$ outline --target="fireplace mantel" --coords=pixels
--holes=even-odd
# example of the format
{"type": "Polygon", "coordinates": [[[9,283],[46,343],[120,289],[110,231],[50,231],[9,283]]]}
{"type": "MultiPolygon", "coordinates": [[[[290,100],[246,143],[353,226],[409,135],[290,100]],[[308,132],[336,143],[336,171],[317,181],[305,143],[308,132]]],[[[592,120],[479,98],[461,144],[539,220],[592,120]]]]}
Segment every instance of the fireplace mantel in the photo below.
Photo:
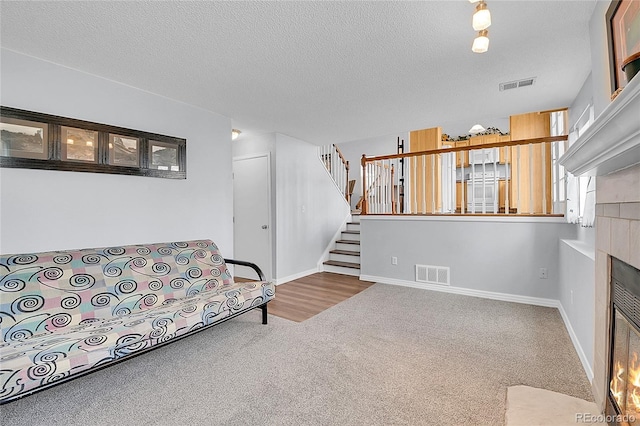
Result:
{"type": "Polygon", "coordinates": [[[577,176],[584,174],[594,176],[612,173],[640,163],[640,76],[631,80],[616,98],[611,102],[586,131],[566,152],[559,161],[569,172],[577,176]]]}

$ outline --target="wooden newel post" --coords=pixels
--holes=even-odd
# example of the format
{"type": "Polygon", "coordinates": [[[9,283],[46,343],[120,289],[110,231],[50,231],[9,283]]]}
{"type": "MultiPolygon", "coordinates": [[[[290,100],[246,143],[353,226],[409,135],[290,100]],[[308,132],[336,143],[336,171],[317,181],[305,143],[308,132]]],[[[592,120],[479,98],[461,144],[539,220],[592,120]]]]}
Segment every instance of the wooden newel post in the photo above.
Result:
{"type": "Polygon", "coordinates": [[[362,192],[361,215],[367,215],[367,184],[366,161],[366,157],[364,153],[361,160],[362,169],[362,192]]]}

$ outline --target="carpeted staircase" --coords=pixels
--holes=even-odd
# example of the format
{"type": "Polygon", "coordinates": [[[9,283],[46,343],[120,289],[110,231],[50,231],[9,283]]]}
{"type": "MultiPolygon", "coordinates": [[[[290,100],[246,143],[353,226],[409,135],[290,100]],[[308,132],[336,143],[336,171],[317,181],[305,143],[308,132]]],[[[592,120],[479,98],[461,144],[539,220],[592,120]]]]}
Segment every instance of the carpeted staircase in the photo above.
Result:
{"type": "Polygon", "coordinates": [[[352,213],[352,217],[351,221],[347,223],[347,229],[341,233],[341,238],[336,241],[334,249],[329,252],[329,260],[323,262],[323,268],[325,272],[337,273],[345,275],[360,276],[360,231],[359,214],[352,213]]]}

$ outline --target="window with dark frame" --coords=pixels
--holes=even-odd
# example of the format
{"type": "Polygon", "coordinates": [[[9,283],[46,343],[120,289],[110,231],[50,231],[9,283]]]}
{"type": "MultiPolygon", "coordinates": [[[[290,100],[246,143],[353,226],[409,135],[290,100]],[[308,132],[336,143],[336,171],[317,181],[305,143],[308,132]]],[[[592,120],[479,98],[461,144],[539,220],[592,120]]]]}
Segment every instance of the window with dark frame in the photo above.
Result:
{"type": "Polygon", "coordinates": [[[177,179],[186,179],[186,139],[85,121],[17,109],[3,106],[0,110],[0,167],[57,170],[133,175],[177,179]]]}

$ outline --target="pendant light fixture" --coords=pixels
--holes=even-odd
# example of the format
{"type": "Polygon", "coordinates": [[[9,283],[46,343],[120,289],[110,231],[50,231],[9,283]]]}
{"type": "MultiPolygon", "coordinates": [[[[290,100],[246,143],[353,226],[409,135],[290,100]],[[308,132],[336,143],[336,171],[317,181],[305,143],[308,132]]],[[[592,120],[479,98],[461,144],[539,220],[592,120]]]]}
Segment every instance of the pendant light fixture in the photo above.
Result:
{"type": "Polygon", "coordinates": [[[475,53],[485,53],[488,49],[489,45],[488,30],[480,30],[477,36],[474,40],[472,47],[472,51],[475,53]]]}
{"type": "Polygon", "coordinates": [[[472,18],[472,25],[475,31],[480,31],[488,28],[491,24],[491,16],[486,4],[484,1],[480,1],[476,6],[476,10],[472,18]]]}
{"type": "Polygon", "coordinates": [[[485,129],[482,125],[478,124],[473,125],[469,131],[470,134],[476,134],[485,131],[485,129]]]}
{"type": "Polygon", "coordinates": [[[475,53],[484,53],[488,51],[489,41],[487,28],[491,25],[491,15],[484,0],[468,0],[472,3],[478,3],[472,18],[472,26],[475,31],[478,31],[478,34],[474,40],[472,46],[472,51],[475,53]]]}

